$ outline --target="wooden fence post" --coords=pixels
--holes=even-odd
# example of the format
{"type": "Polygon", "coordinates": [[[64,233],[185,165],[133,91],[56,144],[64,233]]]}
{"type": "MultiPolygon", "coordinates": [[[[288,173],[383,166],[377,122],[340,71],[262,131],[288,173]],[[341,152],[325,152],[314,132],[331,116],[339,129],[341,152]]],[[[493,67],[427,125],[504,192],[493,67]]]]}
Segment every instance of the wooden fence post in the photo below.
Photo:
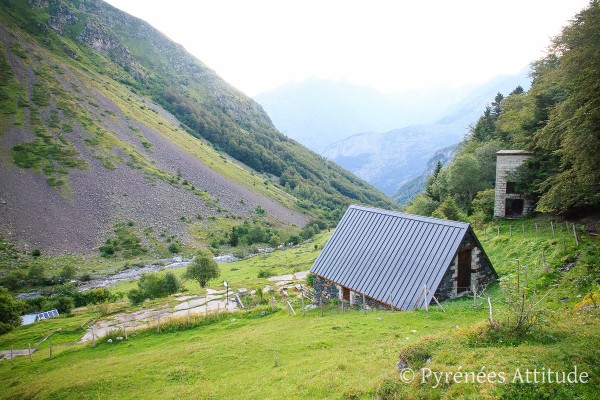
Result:
{"type": "Polygon", "coordinates": [[[425,284],[423,290],[424,296],[424,300],[426,312],[428,312],[428,308],[427,293],[428,292],[427,287],[425,284]]]}
{"type": "Polygon", "coordinates": [[[305,315],[305,310],[304,297],[304,293],[302,290],[301,295],[301,300],[302,304],[303,316],[305,315]]]}
{"type": "Polygon", "coordinates": [[[520,288],[520,266],[518,258],[517,260],[517,289],[519,292],[520,288]]]}
{"type": "Polygon", "coordinates": [[[13,361],[14,356],[13,353],[13,346],[11,346],[10,350],[10,354],[11,364],[13,361]]]}
{"type": "Polygon", "coordinates": [[[366,307],[366,298],[364,292],[362,295],[363,300],[363,304],[364,314],[366,315],[367,308],[366,307]]]}
{"type": "Polygon", "coordinates": [[[552,236],[555,236],[555,228],[552,220],[551,223],[552,236]]]}
{"type": "Polygon", "coordinates": [[[321,318],[323,315],[323,305],[322,298],[320,295],[319,299],[320,313],[321,318]]]}
{"type": "Polygon", "coordinates": [[[542,260],[545,272],[547,273],[549,272],[546,261],[545,256],[545,252],[543,248],[542,250],[542,255],[541,253],[542,259],[542,260]]]}
{"type": "Polygon", "coordinates": [[[394,311],[393,298],[392,293],[393,292],[389,291],[390,301],[390,310],[393,311],[394,311]]]}
{"type": "Polygon", "coordinates": [[[512,237],[512,225],[509,225],[509,237],[512,237]]]}
{"type": "Polygon", "coordinates": [[[500,226],[497,226],[497,234],[499,237],[500,233],[500,226]]]}
{"type": "MultiPolygon", "coordinates": [[[[295,317],[296,313],[291,304],[288,300],[287,303],[289,309],[293,314],[295,317]]],[[[289,311],[288,314],[289,316],[289,311]]]]}
{"type": "Polygon", "coordinates": [[[34,361],[32,359],[31,349],[31,345],[29,341],[28,344],[28,351],[30,362],[34,361]]]}
{"type": "Polygon", "coordinates": [[[52,338],[51,336],[49,339],[49,358],[52,359],[53,353],[52,355],[53,351],[53,347],[52,338]]]}
{"type": "Polygon", "coordinates": [[[535,223],[536,235],[537,238],[539,232],[538,231],[538,225],[539,224],[535,223]]]}
{"type": "Polygon", "coordinates": [[[96,347],[96,343],[95,332],[93,327],[91,327],[92,335],[93,343],[93,347],[96,347]]]}
{"type": "Polygon", "coordinates": [[[577,225],[573,224],[573,232],[575,240],[576,245],[578,246],[579,244],[578,236],[576,230],[576,226],[577,225]]]}
{"type": "Polygon", "coordinates": [[[522,229],[524,240],[526,237],[525,227],[523,223],[522,225],[522,229]]]}
{"type": "Polygon", "coordinates": [[[494,327],[495,327],[495,325],[493,319],[492,310],[492,306],[491,301],[489,296],[488,295],[487,299],[489,307],[489,321],[491,326],[494,327]]]}
{"type": "Polygon", "coordinates": [[[160,333],[160,315],[159,313],[157,320],[158,321],[157,328],[157,332],[160,333]]]}

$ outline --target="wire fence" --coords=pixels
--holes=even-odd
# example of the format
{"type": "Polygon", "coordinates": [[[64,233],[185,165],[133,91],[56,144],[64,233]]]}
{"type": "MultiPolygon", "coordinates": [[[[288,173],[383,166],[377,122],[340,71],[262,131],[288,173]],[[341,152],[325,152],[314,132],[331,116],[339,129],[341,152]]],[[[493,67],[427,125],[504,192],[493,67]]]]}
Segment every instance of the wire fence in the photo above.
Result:
{"type": "Polygon", "coordinates": [[[548,237],[567,238],[578,246],[580,242],[582,235],[585,235],[586,231],[585,225],[566,222],[558,222],[554,221],[539,223],[541,222],[521,222],[515,221],[515,224],[505,224],[492,223],[484,226],[482,230],[484,239],[502,236],[514,237],[516,238],[520,237],[524,239],[541,238],[547,239],[548,237]]]}

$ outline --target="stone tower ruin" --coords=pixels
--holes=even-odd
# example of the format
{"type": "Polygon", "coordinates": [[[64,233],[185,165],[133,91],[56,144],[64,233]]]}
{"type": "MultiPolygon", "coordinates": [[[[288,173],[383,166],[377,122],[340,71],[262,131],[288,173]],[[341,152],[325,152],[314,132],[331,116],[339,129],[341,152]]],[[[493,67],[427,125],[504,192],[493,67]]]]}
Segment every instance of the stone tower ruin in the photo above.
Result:
{"type": "Polygon", "coordinates": [[[497,155],[494,215],[495,218],[518,218],[529,214],[533,212],[535,205],[534,200],[525,197],[515,191],[515,183],[507,180],[507,174],[515,170],[524,162],[529,158],[533,157],[533,153],[521,150],[499,150],[497,155]]]}

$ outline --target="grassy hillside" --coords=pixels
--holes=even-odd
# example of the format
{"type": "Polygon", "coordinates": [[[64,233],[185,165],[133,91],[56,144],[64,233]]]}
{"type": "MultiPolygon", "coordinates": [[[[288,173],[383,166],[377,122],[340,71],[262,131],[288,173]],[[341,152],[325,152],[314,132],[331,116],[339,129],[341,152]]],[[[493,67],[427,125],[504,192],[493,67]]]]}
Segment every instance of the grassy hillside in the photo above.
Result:
{"type": "MultiPolygon", "coordinates": [[[[423,310],[401,312],[345,310],[330,305],[325,308],[322,317],[319,309],[288,317],[281,299],[274,313],[268,304],[249,311],[164,323],[160,335],[155,328],[129,335],[128,341],[99,342],[97,346],[73,344],[84,332],[81,324],[91,318],[99,318],[99,309],[91,307],[75,311],[73,315],[20,328],[0,338],[0,349],[21,348],[60,328],[54,335],[53,359],[49,360],[48,341],[40,344],[31,364],[26,356],[0,363],[0,380],[4,398],[91,398],[100,396],[174,398],[185,396],[205,398],[430,398],[597,398],[599,373],[597,361],[600,342],[598,307],[584,297],[591,292],[598,292],[600,244],[595,236],[587,236],[580,230],[580,245],[575,244],[571,226],[556,224],[552,235],[549,219],[505,222],[477,233],[503,282],[489,287],[474,308],[472,296],[444,303],[444,313],[435,305],[428,313],[423,310]],[[516,369],[572,371],[575,366],[589,374],[589,382],[580,384],[458,383],[436,385],[432,377],[422,383],[421,367],[439,372],[479,371],[504,372],[512,378],[516,369]],[[508,319],[514,317],[505,295],[516,281],[517,259],[520,266],[518,279],[529,300],[535,289],[538,300],[550,290],[540,305],[540,321],[522,336],[512,330],[508,319]],[[413,370],[416,377],[412,383],[403,383],[396,364],[400,361],[413,370]],[[494,307],[494,321],[499,324],[498,329],[489,329],[487,301],[488,294],[494,307]],[[546,268],[540,257],[543,249],[546,268]]],[[[321,246],[327,235],[322,235],[314,243],[223,266],[223,277],[235,288],[243,287],[258,288],[270,282],[257,276],[258,272],[267,268],[278,274],[308,267],[317,255],[313,245],[321,246]]],[[[161,307],[165,300],[158,300],[145,307],[161,307]]],[[[130,308],[125,304],[114,304],[113,311],[130,308]]],[[[293,306],[299,311],[299,299],[292,297],[293,306]]],[[[199,293],[199,288],[189,285],[189,291],[199,293]]]]}
{"type": "MultiPolygon", "coordinates": [[[[125,98],[131,104],[125,104],[130,110],[145,109],[136,100],[152,101],[176,117],[175,125],[195,137],[207,140],[216,148],[248,166],[288,192],[295,198],[294,207],[301,207],[317,217],[334,220],[351,200],[391,207],[393,202],[366,183],[279,133],[259,105],[224,81],[205,65],[146,23],[128,15],[99,0],[82,3],[76,1],[24,2],[4,0],[0,4],[4,13],[3,22],[10,32],[17,28],[27,33],[28,41],[52,53],[58,65],[69,65],[87,77],[91,77],[110,92],[134,92],[139,98],[127,94],[125,98]]],[[[50,93],[55,96],[62,97],[65,93],[50,93]]],[[[158,111],[154,105],[148,111],[158,111]]]]}

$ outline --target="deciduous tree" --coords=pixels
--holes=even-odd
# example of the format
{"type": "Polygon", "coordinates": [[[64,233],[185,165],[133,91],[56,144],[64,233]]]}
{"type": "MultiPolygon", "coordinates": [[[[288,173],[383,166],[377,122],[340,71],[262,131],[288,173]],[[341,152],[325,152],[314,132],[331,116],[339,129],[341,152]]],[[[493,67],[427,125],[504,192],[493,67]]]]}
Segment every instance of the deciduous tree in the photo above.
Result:
{"type": "Polygon", "coordinates": [[[220,276],[220,270],[217,263],[214,260],[211,253],[205,250],[200,250],[196,255],[193,261],[188,266],[184,275],[185,280],[186,279],[196,280],[202,288],[206,287],[209,281],[220,276]]]}

